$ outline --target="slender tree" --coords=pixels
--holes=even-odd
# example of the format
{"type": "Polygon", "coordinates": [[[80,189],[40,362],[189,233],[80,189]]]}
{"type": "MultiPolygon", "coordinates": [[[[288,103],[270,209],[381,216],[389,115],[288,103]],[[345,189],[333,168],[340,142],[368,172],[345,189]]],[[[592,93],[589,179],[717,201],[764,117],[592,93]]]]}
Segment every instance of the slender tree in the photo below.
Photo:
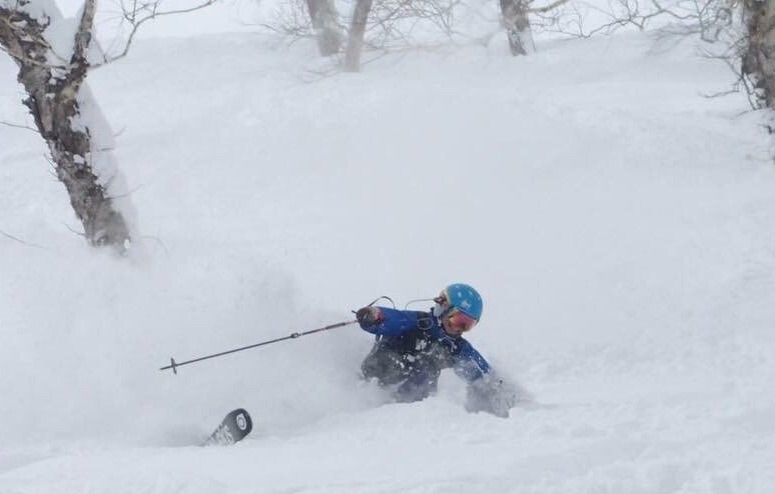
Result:
{"type": "Polygon", "coordinates": [[[510,51],[513,56],[526,55],[535,51],[528,15],[528,6],[529,4],[527,0],[499,0],[501,11],[503,24],[506,30],[510,51]]]}
{"type": "Polygon", "coordinates": [[[130,245],[132,237],[131,210],[127,196],[128,192],[111,152],[114,146],[112,132],[86,82],[87,74],[94,68],[126,55],[137,28],[147,20],[163,15],[194,10],[211,4],[216,0],[209,0],[188,9],[164,12],[159,9],[161,1],[132,2],[132,7],[123,9],[123,18],[131,25],[131,32],[121,52],[112,58],[101,51],[94,40],[94,22],[97,6],[96,0],[85,0],[68,37],[52,37],[51,32],[60,32],[72,24],[65,21],[54,0],[0,0],[0,46],[20,67],[17,77],[28,95],[23,101],[32,115],[39,133],[46,143],[58,178],[65,186],[74,212],[83,225],[85,238],[93,246],[111,246],[124,253],[130,245]],[[48,29],[56,23],[58,29],[48,29]]]}
{"type": "Polygon", "coordinates": [[[338,53],[343,43],[343,38],[338,21],[338,17],[336,9],[332,0],[306,0],[311,22],[317,41],[320,53],[324,56],[330,56],[338,53]]]}
{"type": "Polygon", "coordinates": [[[775,0],[744,0],[743,5],[746,34],[744,51],[742,55],[742,72],[752,83],[757,105],[763,107],[775,108],[775,0]]]}
{"type": "Polygon", "coordinates": [[[356,0],[356,2],[350,28],[345,55],[344,70],[351,72],[357,72],[360,68],[360,60],[369,13],[371,10],[373,0],[356,0]]]}

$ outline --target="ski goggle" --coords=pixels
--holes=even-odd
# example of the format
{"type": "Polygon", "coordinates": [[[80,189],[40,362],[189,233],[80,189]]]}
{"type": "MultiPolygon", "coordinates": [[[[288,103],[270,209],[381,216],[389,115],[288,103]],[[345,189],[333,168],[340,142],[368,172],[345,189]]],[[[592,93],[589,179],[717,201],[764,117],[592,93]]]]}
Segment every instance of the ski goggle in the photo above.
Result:
{"type": "Polygon", "coordinates": [[[449,313],[443,316],[450,329],[461,333],[469,331],[479,322],[474,318],[454,307],[449,313]]]}

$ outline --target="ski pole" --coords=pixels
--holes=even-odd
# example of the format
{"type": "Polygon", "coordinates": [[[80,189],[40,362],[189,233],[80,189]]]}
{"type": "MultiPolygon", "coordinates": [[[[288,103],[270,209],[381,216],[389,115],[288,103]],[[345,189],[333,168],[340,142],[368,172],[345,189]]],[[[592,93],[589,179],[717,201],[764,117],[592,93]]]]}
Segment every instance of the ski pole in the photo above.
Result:
{"type": "Polygon", "coordinates": [[[295,339],[303,336],[342,327],[359,322],[356,320],[341,322],[333,324],[320,328],[302,332],[294,332],[288,336],[261,342],[254,344],[213,354],[178,363],[172,358],[170,358],[170,365],[162,367],[158,370],[162,371],[172,369],[175,375],[177,372],[177,367],[209,359],[218,357],[237,352],[282,341],[291,339],[295,339]]]}

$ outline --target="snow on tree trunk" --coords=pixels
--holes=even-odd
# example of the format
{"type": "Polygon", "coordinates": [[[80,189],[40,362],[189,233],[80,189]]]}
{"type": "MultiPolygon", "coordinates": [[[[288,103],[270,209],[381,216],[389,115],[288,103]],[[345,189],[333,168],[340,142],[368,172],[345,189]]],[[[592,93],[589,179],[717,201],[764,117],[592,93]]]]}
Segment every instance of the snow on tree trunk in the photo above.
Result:
{"type": "Polygon", "coordinates": [[[500,0],[500,4],[502,16],[502,20],[507,33],[511,54],[515,56],[522,55],[526,55],[535,51],[535,47],[530,26],[528,15],[528,2],[525,0],[500,0]]]}
{"type": "Polygon", "coordinates": [[[65,186],[74,212],[83,225],[85,237],[93,246],[114,246],[122,252],[129,248],[130,230],[124,211],[129,212],[126,186],[109,151],[114,147],[112,133],[91,93],[84,82],[90,65],[88,60],[95,4],[95,0],[86,0],[79,19],[64,19],[53,0],[0,0],[0,44],[19,66],[18,80],[24,87],[28,96],[24,101],[34,118],[38,131],[47,144],[59,179],[65,186]],[[126,208],[123,212],[117,207],[120,202],[126,208]]]}
{"type": "Polygon", "coordinates": [[[756,91],[756,96],[760,105],[775,109],[775,0],[744,0],[744,13],[747,31],[747,44],[742,59],[742,72],[752,79],[756,91]]]}
{"type": "Polygon", "coordinates": [[[322,56],[330,56],[338,53],[342,44],[342,37],[337,20],[337,12],[332,0],[307,0],[307,4],[313,28],[315,32],[318,44],[319,50],[322,56]]]}
{"type": "Polygon", "coordinates": [[[368,17],[372,6],[372,0],[357,0],[354,11],[346,49],[344,67],[345,71],[356,72],[360,70],[360,60],[368,17]]]}

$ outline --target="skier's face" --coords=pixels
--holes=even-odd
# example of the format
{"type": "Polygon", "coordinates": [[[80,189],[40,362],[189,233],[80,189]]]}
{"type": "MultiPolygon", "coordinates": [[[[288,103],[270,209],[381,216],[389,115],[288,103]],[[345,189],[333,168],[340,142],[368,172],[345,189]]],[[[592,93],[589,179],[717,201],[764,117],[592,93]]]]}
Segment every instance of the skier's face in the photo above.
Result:
{"type": "Polygon", "coordinates": [[[477,322],[474,318],[454,308],[450,313],[442,317],[441,320],[442,326],[447,334],[454,337],[458,337],[475,326],[477,322]]]}

